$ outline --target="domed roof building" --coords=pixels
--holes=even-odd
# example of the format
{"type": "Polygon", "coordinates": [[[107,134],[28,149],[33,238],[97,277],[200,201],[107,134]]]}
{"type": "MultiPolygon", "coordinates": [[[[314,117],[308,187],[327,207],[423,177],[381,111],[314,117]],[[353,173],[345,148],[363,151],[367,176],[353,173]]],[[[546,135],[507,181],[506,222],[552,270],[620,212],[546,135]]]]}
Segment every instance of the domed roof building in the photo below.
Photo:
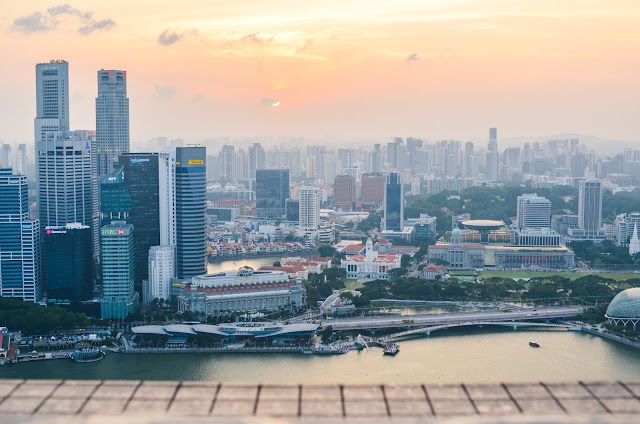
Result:
{"type": "Polygon", "coordinates": [[[632,288],[623,291],[616,295],[610,304],[605,315],[609,320],[609,321],[615,325],[621,324],[625,326],[630,323],[633,325],[633,329],[635,332],[637,323],[640,321],[640,288],[632,288]]]}

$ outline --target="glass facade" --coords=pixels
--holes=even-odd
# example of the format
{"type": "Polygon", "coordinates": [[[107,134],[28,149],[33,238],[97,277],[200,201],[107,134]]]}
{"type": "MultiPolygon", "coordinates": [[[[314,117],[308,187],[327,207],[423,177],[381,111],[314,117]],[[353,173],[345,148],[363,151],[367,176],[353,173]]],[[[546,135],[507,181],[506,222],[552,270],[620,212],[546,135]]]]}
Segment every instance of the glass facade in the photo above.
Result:
{"type": "Polygon", "coordinates": [[[398,231],[402,231],[403,227],[403,207],[403,187],[399,175],[396,173],[391,173],[387,178],[385,190],[384,217],[384,230],[398,231]]]}
{"type": "Polygon", "coordinates": [[[126,153],[119,156],[118,163],[124,170],[124,185],[128,190],[130,198],[130,221],[134,226],[135,283],[136,292],[141,293],[142,289],[142,281],[148,279],[148,268],[147,264],[149,248],[160,244],[159,199],[159,180],[158,153],[126,153]]]}
{"type": "Polygon", "coordinates": [[[176,271],[178,278],[187,278],[206,273],[205,213],[206,185],[206,149],[202,147],[177,147],[176,151],[175,174],[175,213],[176,235],[176,271]]]}
{"type": "Polygon", "coordinates": [[[113,173],[106,175],[100,177],[100,210],[101,226],[108,225],[114,220],[131,222],[131,196],[128,188],[125,184],[125,175],[123,167],[118,167],[113,173]]]}
{"type": "Polygon", "coordinates": [[[39,220],[29,220],[28,205],[28,189],[26,176],[13,174],[12,168],[0,166],[0,297],[14,297],[33,302],[38,301],[40,297],[40,243],[39,220]]]}
{"type": "Polygon", "coordinates": [[[275,169],[258,169],[256,172],[256,210],[258,218],[281,218],[285,216],[285,201],[290,196],[289,177],[289,169],[283,169],[279,170],[275,169]]]}
{"type": "Polygon", "coordinates": [[[93,282],[92,233],[90,226],[77,224],[71,224],[66,226],[54,227],[46,227],[43,237],[43,263],[45,271],[46,290],[48,301],[55,303],[68,303],[88,300],[92,298],[93,282]]]}

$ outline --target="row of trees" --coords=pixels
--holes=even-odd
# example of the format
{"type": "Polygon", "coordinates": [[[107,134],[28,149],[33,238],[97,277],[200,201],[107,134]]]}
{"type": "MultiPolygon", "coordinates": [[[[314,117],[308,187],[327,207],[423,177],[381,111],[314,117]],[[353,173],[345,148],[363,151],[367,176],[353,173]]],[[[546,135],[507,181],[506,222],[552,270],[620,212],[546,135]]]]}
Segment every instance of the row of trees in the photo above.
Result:
{"type": "Polygon", "coordinates": [[[13,298],[0,297],[0,325],[5,326],[12,330],[20,330],[26,335],[48,334],[56,331],[88,326],[90,321],[85,314],[81,313],[70,312],[63,308],[57,306],[47,307],[13,298]]]}

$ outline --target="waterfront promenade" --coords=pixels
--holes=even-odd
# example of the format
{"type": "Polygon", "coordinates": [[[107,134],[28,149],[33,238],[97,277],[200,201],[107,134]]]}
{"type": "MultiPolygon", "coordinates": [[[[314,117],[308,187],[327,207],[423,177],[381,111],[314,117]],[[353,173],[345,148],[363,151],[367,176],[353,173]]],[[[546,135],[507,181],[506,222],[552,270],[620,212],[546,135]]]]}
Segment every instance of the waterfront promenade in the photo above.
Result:
{"type": "Polygon", "coordinates": [[[444,385],[422,384],[392,385],[286,385],[232,384],[208,382],[54,380],[3,380],[0,386],[0,422],[5,424],[30,423],[205,423],[337,423],[402,423],[435,422],[459,423],[480,422],[632,423],[640,421],[640,381],[495,384],[460,384],[444,385]]]}

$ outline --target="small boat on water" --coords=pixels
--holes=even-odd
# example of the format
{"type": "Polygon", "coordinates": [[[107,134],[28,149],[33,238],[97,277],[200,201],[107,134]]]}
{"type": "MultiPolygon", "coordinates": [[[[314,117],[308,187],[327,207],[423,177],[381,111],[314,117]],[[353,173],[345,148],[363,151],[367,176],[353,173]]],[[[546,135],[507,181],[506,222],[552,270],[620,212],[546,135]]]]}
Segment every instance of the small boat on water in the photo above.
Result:
{"type": "Polygon", "coordinates": [[[531,341],[530,340],[529,344],[531,347],[535,347],[537,348],[541,346],[538,343],[531,341]]]}
{"type": "Polygon", "coordinates": [[[395,355],[399,351],[399,347],[397,344],[393,343],[386,343],[384,346],[384,355],[395,355]]]}

